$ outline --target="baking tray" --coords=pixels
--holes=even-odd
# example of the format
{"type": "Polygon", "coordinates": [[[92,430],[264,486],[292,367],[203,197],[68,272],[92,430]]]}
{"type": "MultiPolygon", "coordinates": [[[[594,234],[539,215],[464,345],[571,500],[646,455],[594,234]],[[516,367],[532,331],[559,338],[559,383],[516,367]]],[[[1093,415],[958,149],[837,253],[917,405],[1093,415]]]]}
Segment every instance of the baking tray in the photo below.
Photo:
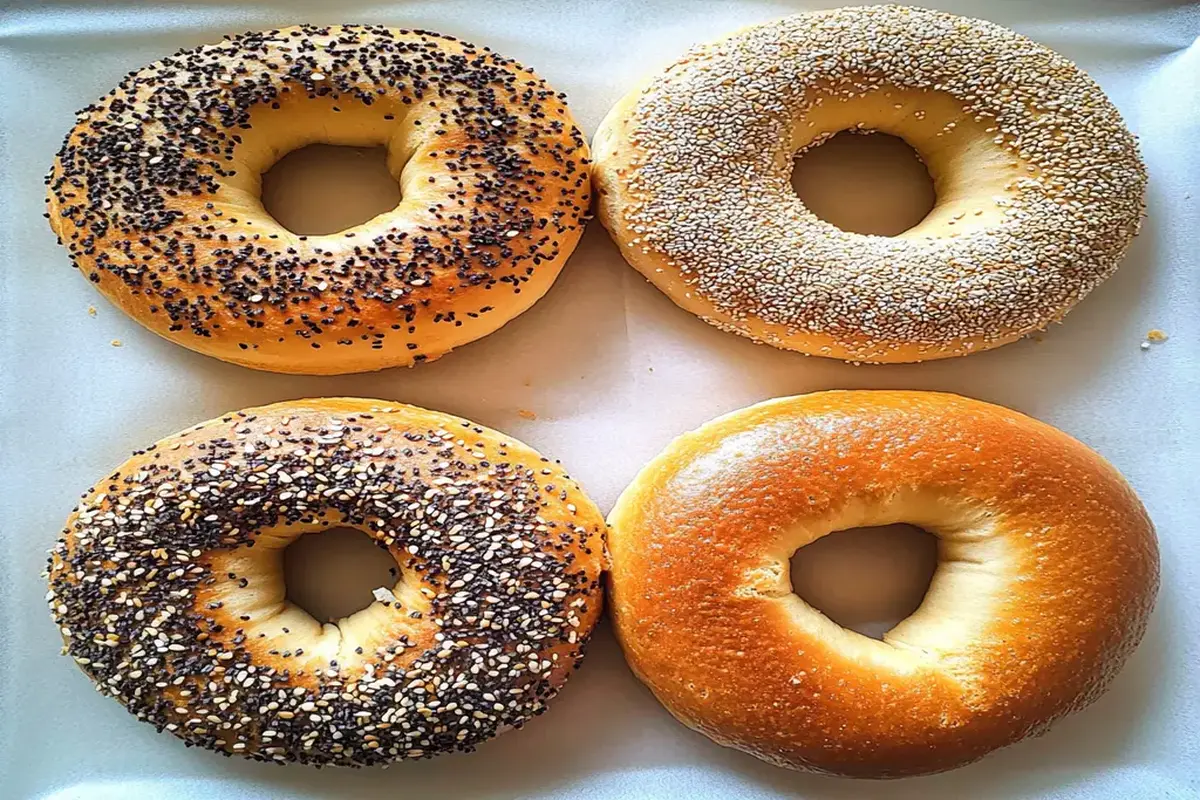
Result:
{"type": "Polygon", "coordinates": [[[224,364],[158,339],[110,307],[73,270],[42,219],[42,177],[76,111],[116,84],[124,73],[180,47],[215,40],[225,33],[300,22],[368,22],[439,30],[491,46],[534,67],[568,97],[587,134],[642,74],[671,60],[690,45],[758,21],[822,6],[803,2],[442,1],[407,3],[315,3],[7,4],[0,14],[0,260],[0,726],[0,798],[280,798],[284,797],[893,798],[1188,798],[1200,793],[1200,612],[1200,537],[1194,535],[1200,490],[1200,182],[1200,12],[1187,3],[1129,1],[939,2],[933,6],[1006,24],[1072,57],[1099,81],[1140,136],[1151,175],[1148,220],[1121,270],[1045,336],[963,359],[909,366],[859,367],[777,351],[719,332],[679,310],[625,265],[599,225],[593,224],[552,292],[527,313],[494,335],[418,369],[329,378],[271,375],[224,364]],[[1008,405],[1057,425],[1099,450],[1130,478],[1157,524],[1162,542],[1163,590],[1145,641],[1104,699],[1040,737],[948,774],[888,783],[863,783],[789,773],[720,747],[678,725],[630,675],[605,624],[583,666],[545,716],[470,753],[364,772],[253,764],[183,747],[102,698],[59,652],[59,638],[43,606],[45,554],[79,493],[137,446],[229,409],[307,395],[364,395],[433,406],[509,432],[564,461],[605,510],[641,466],[677,434],[723,412],[766,398],[829,388],[945,389],[1008,405]],[[1145,352],[1138,347],[1151,327],[1168,331],[1170,340],[1145,352]]]}

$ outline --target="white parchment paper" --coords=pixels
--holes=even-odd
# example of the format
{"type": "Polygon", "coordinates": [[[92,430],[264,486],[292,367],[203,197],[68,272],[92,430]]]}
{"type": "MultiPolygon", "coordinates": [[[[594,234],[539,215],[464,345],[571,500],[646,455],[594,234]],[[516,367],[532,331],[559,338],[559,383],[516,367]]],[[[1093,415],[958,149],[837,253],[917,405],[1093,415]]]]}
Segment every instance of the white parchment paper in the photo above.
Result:
{"type": "Polygon", "coordinates": [[[1008,25],[1072,57],[1098,79],[1139,135],[1151,173],[1150,218],[1121,270],[1044,337],[964,359],[922,365],[860,368],[759,347],[711,328],[678,309],[626,266],[598,223],[592,226],[555,288],[534,309],[488,338],[420,369],[328,378],[267,375],[208,359],[154,337],[113,309],[72,269],[41,218],[44,174],[76,111],[113,87],[124,73],[181,47],[214,40],[225,33],[299,22],[373,22],[449,32],[521,59],[566,93],[588,136],[609,107],[645,72],[670,61],[691,44],[754,22],[829,4],[787,1],[588,0],[280,3],[6,4],[0,12],[0,602],[0,798],[239,798],[323,797],[854,798],[1186,798],[1200,795],[1200,553],[1200,237],[1200,10],[1183,2],[1120,0],[946,0],[932,5],[1008,25]],[[642,465],[676,435],[720,413],[772,396],[855,387],[947,389],[1014,407],[1057,425],[1098,449],[1126,474],[1148,506],[1162,536],[1163,590],[1147,639],[1106,697],[1050,732],[950,774],[881,785],[792,774],[718,747],[674,722],[629,673],[605,625],[583,667],[545,716],[468,754],[361,773],[259,765],[186,749],[98,695],[59,650],[59,638],[43,606],[45,554],[79,493],[139,445],[230,409],[302,396],[361,394],[447,410],[512,433],[566,463],[605,510],[642,465]],[[1169,331],[1171,340],[1143,353],[1138,345],[1151,327],[1169,331]]]}

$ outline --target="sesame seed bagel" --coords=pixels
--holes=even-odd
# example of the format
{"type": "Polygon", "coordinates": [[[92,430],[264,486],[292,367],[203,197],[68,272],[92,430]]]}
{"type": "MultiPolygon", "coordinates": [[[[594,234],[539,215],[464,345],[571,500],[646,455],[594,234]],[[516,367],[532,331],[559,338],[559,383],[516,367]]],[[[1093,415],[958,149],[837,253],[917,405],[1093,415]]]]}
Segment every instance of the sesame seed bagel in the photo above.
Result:
{"type": "Polygon", "coordinates": [[[129,74],[116,89],[80,113],[47,178],[49,222],[77,268],[120,308],[154,332],[191,349],[245,366],[279,372],[325,374],[365,371],[431,360],[497,329],[527,309],[549,289],[580,237],[590,198],[586,144],[559,95],[531,71],[491,51],[440,34],[369,26],[304,26],[231,36],[220,43],[187,49],[129,74]],[[360,225],[332,235],[295,235],[262,208],[260,175],[286,153],[312,143],[387,147],[387,167],[402,189],[400,205],[360,225]]]}
{"type": "Polygon", "coordinates": [[[513,438],[446,414],[360,398],[291,401],[232,413],[171,436],[136,454],[88,491],[70,518],[50,558],[48,602],[69,654],[104,693],[122,702],[132,714],[195,745],[264,761],[360,766],[468,749],[540,713],[579,662],[600,610],[604,522],[597,508],[561,468],[513,438]],[[345,525],[364,531],[395,558],[401,575],[394,587],[376,590],[376,603],[336,622],[323,625],[287,599],[282,572],[283,550],[302,534],[345,525]]]}
{"type": "Polygon", "coordinates": [[[1131,488],[1102,457],[1059,430],[1001,407],[949,394],[889,391],[835,391],[772,400],[728,414],[678,438],[640,472],[609,514],[610,606],[618,637],[634,672],[678,720],[717,741],[783,767],[853,777],[897,777],[949,770],[1034,734],[1099,697],[1141,639],[1158,590],[1159,562],[1155,530],[1131,488]],[[920,526],[939,538],[939,564],[921,607],[878,640],[841,627],[791,592],[788,560],[795,551],[832,531],[901,522],[920,526]]]}
{"type": "Polygon", "coordinates": [[[1134,138],[1095,82],[1065,58],[1001,26],[934,11],[896,6],[871,6],[801,14],[745,29],[715,43],[700,45],[617,103],[598,130],[593,145],[599,214],[628,261],[677,304],[721,328],[777,347],[852,361],[909,362],[963,355],[1002,345],[1057,320],[1115,269],[1141,222],[1146,175],[1134,138]],[[905,139],[923,159],[935,184],[937,205],[921,223],[896,237],[845,232],[809,212],[789,185],[795,156],[845,130],[888,133],[905,139]]]}

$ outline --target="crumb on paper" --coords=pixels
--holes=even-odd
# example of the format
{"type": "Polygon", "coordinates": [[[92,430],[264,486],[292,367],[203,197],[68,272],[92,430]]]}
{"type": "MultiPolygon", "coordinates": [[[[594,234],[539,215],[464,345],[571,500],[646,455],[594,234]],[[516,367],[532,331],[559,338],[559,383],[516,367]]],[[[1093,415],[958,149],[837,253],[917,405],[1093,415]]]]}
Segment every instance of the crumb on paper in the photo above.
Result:
{"type": "Polygon", "coordinates": [[[527,409],[518,409],[518,416],[524,419],[531,420],[536,420],[537,416],[535,412],[527,409]]]}
{"type": "Polygon", "coordinates": [[[1148,331],[1140,345],[1141,351],[1147,351],[1155,344],[1163,343],[1169,339],[1169,335],[1164,331],[1160,329],[1155,328],[1148,331]]]}
{"type": "Polygon", "coordinates": [[[113,339],[110,344],[114,347],[121,347],[123,344],[121,340],[117,339],[113,339]]]}
{"type": "Polygon", "coordinates": [[[97,308],[93,305],[89,305],[87,309],[88,314],[93,317],[97,316],[97,308]]]}

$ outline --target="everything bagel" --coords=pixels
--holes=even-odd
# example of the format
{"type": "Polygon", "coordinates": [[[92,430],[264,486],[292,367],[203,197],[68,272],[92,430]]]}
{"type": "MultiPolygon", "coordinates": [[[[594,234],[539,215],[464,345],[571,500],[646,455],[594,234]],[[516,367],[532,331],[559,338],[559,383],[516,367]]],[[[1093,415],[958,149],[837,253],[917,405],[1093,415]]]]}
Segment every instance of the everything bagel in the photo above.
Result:
{"type": "Polygon", "coordinates": [[[445,414],[372,400],[325,399],[288,402],[231,413],[181,432],[140,451],[93,487],[70,517],[50,560],[48,601],[69,655],[98,685],[138,717],[195,745],[257,760],[361,767],[467,749],[542,712],[580,659],[600,609],[604,522],[595,506],[558,466],[510,437],[445,414]],[[282,551],[301,535],[337,526],[359,528],[395,557],[401,577],[369,606],[335,623],[322,624],[288,600],[282,574],[282,551]]]}

